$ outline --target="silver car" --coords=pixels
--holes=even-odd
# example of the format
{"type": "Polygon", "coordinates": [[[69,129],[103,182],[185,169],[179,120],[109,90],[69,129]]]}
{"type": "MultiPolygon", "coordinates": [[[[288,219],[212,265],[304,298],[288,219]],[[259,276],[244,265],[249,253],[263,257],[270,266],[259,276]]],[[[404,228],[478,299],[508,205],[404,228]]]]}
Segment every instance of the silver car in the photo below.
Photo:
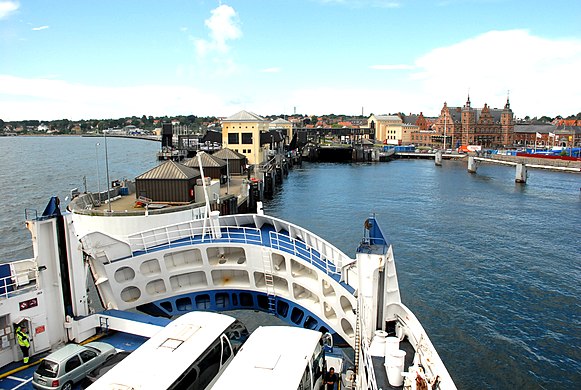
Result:
{"type": "Polygon", "coordinates": [[[42,361],[33,376],[32,384],[35,389],[48,390],[71,390],[73,384],[79,382],[85,378],[86,374],[104,362],[115,354],[116,350],[112,345],[101,342],[92,342],[85,345],[73,344],[69,344],[50,354],[42,361]]]}

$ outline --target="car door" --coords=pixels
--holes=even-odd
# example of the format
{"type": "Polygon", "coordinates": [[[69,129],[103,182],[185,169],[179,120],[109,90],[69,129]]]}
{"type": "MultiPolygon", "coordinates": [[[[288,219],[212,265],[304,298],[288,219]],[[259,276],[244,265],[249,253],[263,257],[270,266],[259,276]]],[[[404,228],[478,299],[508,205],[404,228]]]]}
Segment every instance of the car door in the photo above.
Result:
{"type": "Polygon", "coordinates": [[[69,358],[65,364],[65,374],[63,377],[62,384],[70,381],[74,383],[78,382],[79,380],[83,378],[84,370],[80,367],[82,366],[82,362],[78,354],[73,356],[74,357],[69,358]]]}
{"type": "Polygon", "coordinates": [[[90,372],[92,370],[102,363],[102,359],[97,358],[98,354],[95,351],[88,349],[83,351],[80,354],[81,359],[83,363],[84,371],[86,373],[90,372]]]}

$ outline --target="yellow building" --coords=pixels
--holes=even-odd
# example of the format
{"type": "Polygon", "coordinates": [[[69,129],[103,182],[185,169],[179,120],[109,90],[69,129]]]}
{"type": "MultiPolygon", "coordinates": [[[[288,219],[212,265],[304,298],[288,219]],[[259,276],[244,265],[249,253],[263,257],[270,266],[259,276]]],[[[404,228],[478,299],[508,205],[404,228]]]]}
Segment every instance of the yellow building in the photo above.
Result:
{"type": "Polygon", "coordinates": [[[418,126],[414,124],[404,123],[401,117],[397,115],[372,115],[368,118],[368,127],[375,130],[375,141],[381,143],[395,145],[406,145],[411,143],[411,133],[418,130],[418,126]]]}
{"type": "Polygon", "coordinates": [[[387,144],[392,144],[396,145],[401,143],[403,122],[399,116],[395,115],[372,115],[368,118],[368,127],[374,129],[375,129],[375,136],[376,142],[379,142],[387,144]]]}
{"type": "Polygon", "coordinates": [[[231,149],[244,155],[247,159],[249,164],[254,165],[263,163],[266,159],[267,152],[269,148],[269,144],[261,145],[261,134],[269,132],[269,122],[258,115],[245,111],[241,111],[231,116],[222,120],[222,147],[231,149]]]}

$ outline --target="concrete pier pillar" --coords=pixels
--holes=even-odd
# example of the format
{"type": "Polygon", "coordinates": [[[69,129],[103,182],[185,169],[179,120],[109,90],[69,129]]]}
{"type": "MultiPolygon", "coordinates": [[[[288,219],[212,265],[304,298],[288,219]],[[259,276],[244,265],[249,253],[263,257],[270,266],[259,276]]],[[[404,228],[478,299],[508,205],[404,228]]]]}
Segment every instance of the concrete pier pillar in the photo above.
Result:
{"type": "Polygon", "coordinates": [[[469,173],[476,173],[477,169],[476,161],[474,157],[475,156],[469,156],[468,159],[468,168],[467,168],[469,173]]]}
{"type": "Polygon", "coordinates": [[[526,165],[521,163],[516,165],[516,171],[515,182],[518,183],[526,183],[527,175],[527,170],[526,165]]]}
{"type": "Polygon", "coordinates": [[[437,166],[441,166],[442,164],[442,156],[443,152],[440,150],[438,150],[435,155],[435,165],[437,166]]]}

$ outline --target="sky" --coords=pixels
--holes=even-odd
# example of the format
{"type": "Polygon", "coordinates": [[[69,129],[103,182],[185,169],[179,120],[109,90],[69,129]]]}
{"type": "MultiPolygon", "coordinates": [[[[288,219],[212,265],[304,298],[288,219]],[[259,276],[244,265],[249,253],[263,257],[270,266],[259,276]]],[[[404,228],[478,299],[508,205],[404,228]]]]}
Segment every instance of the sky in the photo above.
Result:
{"type": "Polygon", "coordinates": [[[438,116],[445,101],[450,106],[463,106],[469,94],[473,107],[503,107],[508,96],[516,118],[578,114],[581,110],[581,0],[232,0],[228,1],[194,0],[0,0],[0,120],[104,119],[146,115],[161,116],[187,115],[227,117],[243,109],[261,115],[386,114],[400,112],[438,116]]]}

